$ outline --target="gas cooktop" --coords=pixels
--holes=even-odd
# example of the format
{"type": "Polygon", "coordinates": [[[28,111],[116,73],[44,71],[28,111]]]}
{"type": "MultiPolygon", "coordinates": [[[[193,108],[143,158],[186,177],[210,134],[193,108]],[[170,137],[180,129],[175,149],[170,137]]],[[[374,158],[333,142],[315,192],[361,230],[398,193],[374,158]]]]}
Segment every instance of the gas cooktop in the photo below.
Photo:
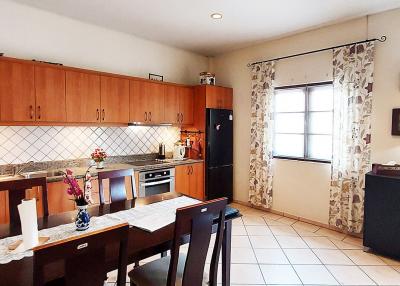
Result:
{"type": "Polygon", "coordinates": [[[154,165],[158,165],[163,163],[162,161],[152,160],[140,160],[136,161],[133,161],[125,163],[131,165],[136,166],[141,166],[154,165]]]}

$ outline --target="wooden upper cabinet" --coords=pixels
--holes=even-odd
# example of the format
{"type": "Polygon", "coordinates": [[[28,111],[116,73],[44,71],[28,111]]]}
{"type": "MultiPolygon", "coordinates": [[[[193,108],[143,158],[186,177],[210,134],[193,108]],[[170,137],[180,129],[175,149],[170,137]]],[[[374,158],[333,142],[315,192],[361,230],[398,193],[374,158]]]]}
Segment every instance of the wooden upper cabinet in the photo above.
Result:
{"type": "Polygon", "coordinates": [[[165,90],[163,84],[137,80],[131,80],[130,85],[130,122],[141,122],[149,124],[155,124],[164,122],[164,94],[165,90]]]}
{"type": "Polygon", "coordinates": [[[35,66],[35,84],[36,106],[36,120],[43,122],[66,122],[66,108],[65,85],[65,70],[53,67],[35,66]]]}
{"type": "Polygon", "coordinates": [[[8,61],[0,61],[0,121],[35,121],[35,103],[34,80],[34,68],[33,64],[8,61]]]}
{"type": "Polygon", "coordinates": [[[107,76],[101,76],[101,108],[100,117],[102,122],[111,123],[129,123],[129,79],[107,76]]]}
{"type": "Polygon", "coordinates": [[[95,74],[72,71],[66,71],[66,107],[67,121],[72,122],[93,123],[100,122],[100,76],[95,74]]]}
{"type": "Polygon", "coordinates": [[[232,101],[233,99],[233,90],[230,88],[215,86],[205,86],[206,96],[206,108],[225,109],[232,109],[233,107],[232,101]]]}
{"type": "Polygon", "coordinates": [[[180,107],[180,89],[178,86],[172,85],[167,85],[165,88],[165,100],[164,98],[165,106],[165,122],[169,123],[178,124],[179,124],[181,120],[180,107]]]}
{"type": "Polygon", "coordinates": [[[184,124],[193,124],[194,96],[194,92],[193,88],[189,87],[180,87],[179,89],[180,91],[179,96],[181,119],[181,123],[184,124]]]}

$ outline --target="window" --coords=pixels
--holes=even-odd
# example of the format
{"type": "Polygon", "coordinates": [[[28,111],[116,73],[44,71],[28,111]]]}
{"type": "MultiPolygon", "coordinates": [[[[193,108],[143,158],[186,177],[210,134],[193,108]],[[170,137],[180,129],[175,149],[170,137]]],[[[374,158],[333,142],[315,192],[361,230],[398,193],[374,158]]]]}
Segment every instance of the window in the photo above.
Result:
{"type": "Polygon", "coordinates": [[[332,153],[332,134],[333,112],[333,87],[331,82],[327,83],[323,83],[286,87],[275,88],[274,145],[274,157],[292,159],[315,161],[330,162],[332,153]]]}

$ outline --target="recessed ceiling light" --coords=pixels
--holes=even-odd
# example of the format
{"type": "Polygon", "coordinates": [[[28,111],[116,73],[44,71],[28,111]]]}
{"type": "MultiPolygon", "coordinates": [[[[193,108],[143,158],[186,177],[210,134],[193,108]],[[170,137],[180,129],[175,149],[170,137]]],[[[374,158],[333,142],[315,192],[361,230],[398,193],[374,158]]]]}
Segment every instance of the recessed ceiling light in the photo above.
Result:
{"type": "Polygon", "coordinates": [[[213,13],[209,16],[213,19],[222,19],[223,15],[220,13],[213,13]]]}

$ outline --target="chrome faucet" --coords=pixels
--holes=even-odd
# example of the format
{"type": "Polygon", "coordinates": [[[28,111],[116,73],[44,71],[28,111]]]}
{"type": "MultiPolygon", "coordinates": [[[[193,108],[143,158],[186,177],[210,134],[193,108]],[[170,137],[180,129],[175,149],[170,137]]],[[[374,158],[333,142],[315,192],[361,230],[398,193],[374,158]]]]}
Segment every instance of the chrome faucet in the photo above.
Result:
{"type": "Polygon", "coordinates": [[[19,170],[17,166],[14,166],[13,171],[13,176],[17,176],[21,174],[21,172],[31,165],[32,163],[33,165],[34,161],[28,161],[27,163],[23,164],[23,165],[19,170]]]}

